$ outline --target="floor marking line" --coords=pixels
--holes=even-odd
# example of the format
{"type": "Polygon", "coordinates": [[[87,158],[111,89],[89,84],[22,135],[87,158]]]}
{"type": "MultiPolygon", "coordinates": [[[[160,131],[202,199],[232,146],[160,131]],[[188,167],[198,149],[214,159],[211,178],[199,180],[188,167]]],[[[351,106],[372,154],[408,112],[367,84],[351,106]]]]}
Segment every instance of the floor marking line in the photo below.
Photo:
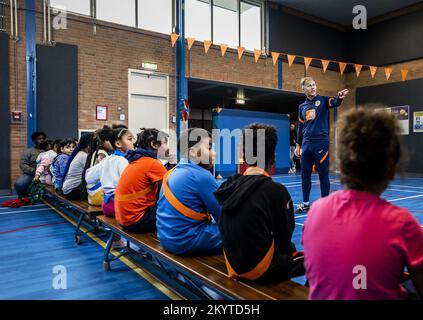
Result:
{"type": "MultiPolygon", "coordinates": [[[[184,298],[169,288],[165,286],[163,282],[155,277],[154,275],[148,273],[136,265],[127,258],[125,257],[120,257],[119,260],[131,269],[161,292],[173,300],[180,300],[184,299],[184,298]]],[[[106,243],[98,237],[91,233],[85,234],[104,249],[106,248],[106,243]]],[[[63,218],[76,227],[76,223],[62,213],[56,208],[48,203],[44,200],[46,204],[63,218]]],[[[84,233],[88,231],[85,227],[81,226],[80,229],[84,233]]],[[[119,254],[111,251],[112,255],[116,256],[119,254]]]]}
{"type": "Polygon", "coordinates": [[[8,234],[13,233],[30,229],[34,229],[39,228],[56,225],[63,224],[67,222],[59,221],[61,222],[55,222],[44,224],[31,226],[23,227],[15,229],[4,231],[0,232],[0,235],[8,234]]]}
{"type": "Polygon", "coordinates": [[[421,197],[423,197],[423,194],[418,195],[412,196],[400,198],[389,200],[386,201],[390,202],[394,202],[404,200],[416,198],[421,197]]]}
{"type": "MultiPolygon", "coordinates": [[[[18,207],[21,208],[31,208],[43,206],[44,207],[48,207],[44,204],[36,204],[38,205],[33,205],[18,207]]],[[[0,210],[4,211],[6,210],[15,209],[17,208],[4,207],[0,207],[0,210]]]]}
{"type": "Polygon", "coordinates": [[[0,215],[6,215],[20,213],[32,212],[43,211],[49,210],[49,208],[47,207],[45,208],[32,210],[16,211],[4,212],[0,213],[0,215]]]}

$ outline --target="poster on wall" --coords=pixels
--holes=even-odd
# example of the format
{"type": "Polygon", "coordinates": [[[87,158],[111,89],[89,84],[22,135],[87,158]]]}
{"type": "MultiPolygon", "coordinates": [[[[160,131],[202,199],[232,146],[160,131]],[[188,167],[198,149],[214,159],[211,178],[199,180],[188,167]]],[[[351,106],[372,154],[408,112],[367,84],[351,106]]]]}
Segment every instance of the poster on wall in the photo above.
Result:
{"type": "Polygon", "coordinates": [[[389,108],[391,113],[397,117],[401,130],[401,134],[404,135],[409,135],[409,121],[410,117],[409,112],[410,107],[408,105],[404,106],[397,106],[389,108]]]}
{"type": "Polygon", "coordinates": [[[107,121],[108,119],[108,106],[106,105],[97,105],[96,108],[96,120],[103,121],[107,121]]]}
{"type": "Polygon", "coordinates": [[[423,111],[419,111],[421,112],[414,112],[413,115],[414,120],[413,125],[413,130],[415,133],[422,132],[423,132],[423,111]]]}

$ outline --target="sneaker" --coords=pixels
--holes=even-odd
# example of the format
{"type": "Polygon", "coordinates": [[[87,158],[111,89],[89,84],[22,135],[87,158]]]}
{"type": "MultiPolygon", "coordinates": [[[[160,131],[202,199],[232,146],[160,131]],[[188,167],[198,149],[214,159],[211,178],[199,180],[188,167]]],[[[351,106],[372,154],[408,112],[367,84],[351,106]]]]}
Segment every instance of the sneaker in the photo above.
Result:
{"type": "Polygon", "coordinates": [[[293,173],[292,169],[289,169],[288,174],[293,174],[293,173]]]}
{"type": "Polygon", "coordinates": [[[121,239],[114,241],[113,241],[112,245],[112,249],[120,249],[125,248],[127,244],[126,241],[121,238],[121,239]]]}
{"type": "Polygon", "coordinates": [[[291,169],[293,174],[296,173],[296,168],[294,167],[291,169]]]}
{"type": "Polygon", "coordinates": [[[299,205],[298,205],[297,209],[294,211],[297,213],[301,213],[306,212],[310,209],[310,205],[309,205],[302,203],[299,205]]]}

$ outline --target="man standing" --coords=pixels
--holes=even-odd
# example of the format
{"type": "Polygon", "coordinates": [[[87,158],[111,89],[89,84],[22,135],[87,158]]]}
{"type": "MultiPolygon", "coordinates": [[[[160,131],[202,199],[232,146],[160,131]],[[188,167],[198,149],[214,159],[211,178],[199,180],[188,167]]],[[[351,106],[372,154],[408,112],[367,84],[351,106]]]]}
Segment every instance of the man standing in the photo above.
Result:
{"type": "Polygon", "coordinates": [[[345,96],[349,93],[348,89],[339,91],[337,97],[330,97],[318,95],[315,81],[310,77],[304,77],[300,83],[303,91],[307,97],[306,101],[299,106],[299,116],[298,139],[296,146],[295,153],[297,156],[301,156],[302,186],[303,196],[303,203],[298,206],[296,212],[304,212],[309,210],[310,206],[309,198],[311,189],[311,177],[313,164],[316,166],[319,176],[321,192],[321,196],[324,197],[328,195],[330,190],[329,173],[329,109],[339,107],[345,96]]]}
{"type": "Polygon", "coordinates": [[[295,129],[295,123],[291,123],[290,126],[290,161],[291,167],[288,173],[288,174],[292,174],[296,172],[296,167],[294,159],[295,150],[297,141],[297,133],[295,129]]]}

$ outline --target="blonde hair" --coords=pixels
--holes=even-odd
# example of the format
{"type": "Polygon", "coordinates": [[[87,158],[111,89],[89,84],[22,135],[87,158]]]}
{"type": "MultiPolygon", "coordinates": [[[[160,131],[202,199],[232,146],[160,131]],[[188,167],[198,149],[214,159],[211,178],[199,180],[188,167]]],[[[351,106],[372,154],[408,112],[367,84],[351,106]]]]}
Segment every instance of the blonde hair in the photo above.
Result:
{"type": "Polygon", "coordinates": [[[311,77],[303,77],[300,82],[301,87],[304,87],[305,86],[312,81],[313,81],[315,80],[311,77]]]}

